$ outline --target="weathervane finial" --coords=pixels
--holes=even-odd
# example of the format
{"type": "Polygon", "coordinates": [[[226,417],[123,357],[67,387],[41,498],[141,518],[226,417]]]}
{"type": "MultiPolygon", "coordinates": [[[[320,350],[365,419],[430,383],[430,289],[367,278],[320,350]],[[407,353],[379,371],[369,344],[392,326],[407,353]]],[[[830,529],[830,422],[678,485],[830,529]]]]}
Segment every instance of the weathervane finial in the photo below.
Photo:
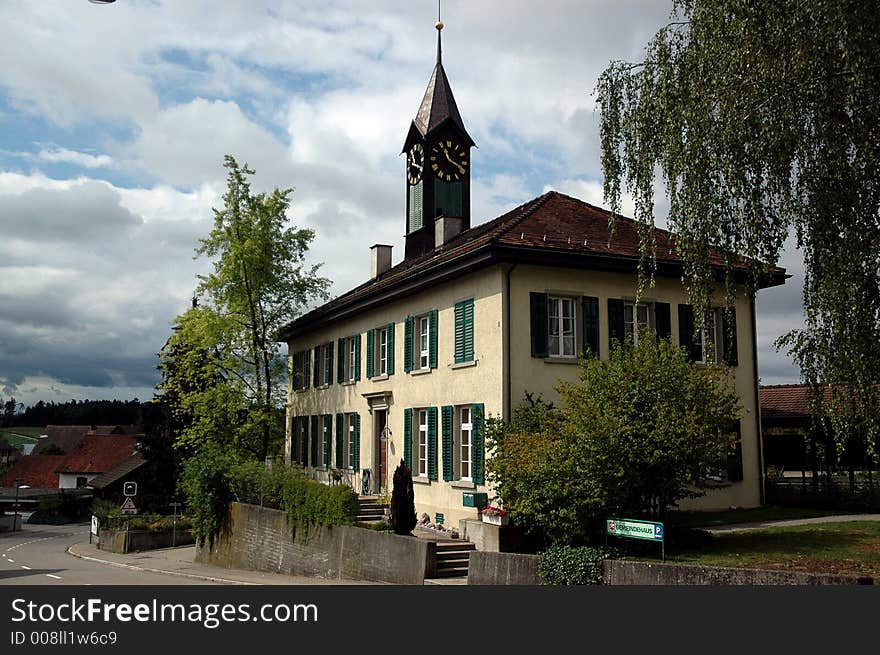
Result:
{"type": "Polygon", "coordinates": [[[438,18],[435,26],[438,32],[437,59],[437,64],[441,64],[442,62],[441,32],[444,26],[444,25],[440,18],[441,0],[438,0],[438,18]]]}

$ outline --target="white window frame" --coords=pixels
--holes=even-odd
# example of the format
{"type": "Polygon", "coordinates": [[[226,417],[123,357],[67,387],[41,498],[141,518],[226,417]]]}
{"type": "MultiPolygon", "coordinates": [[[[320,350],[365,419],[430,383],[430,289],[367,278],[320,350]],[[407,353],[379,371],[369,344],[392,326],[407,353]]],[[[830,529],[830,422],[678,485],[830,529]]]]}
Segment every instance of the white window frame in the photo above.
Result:
{"type": "Polygon", "coordinates": [[[456,406],[457,423],[455,451],[458,461],[458,480],[469,482],[472,481],[473,415],[472,405],[456,406]],[[464,474],[466,469],[467,475],[464,474]]]}
{"type": "Polygon", "coordinates": [[[631,338],[633,345],[638,345],[639,331],[645,327],[649,328],[653,327],[653,303],[644,303],[624,302],[624,334],[625,338],[631,338]],[[645,312],[645,321],[643,322],[638,315],[643,308],[645,312]]]}
{"type": "Polygon", "coordinates": [[[419,348],[418,353],[419,358],[417,370],[425,370],[430,368],[430,317],[426,314],[416,318],[418,329],[419,348]]]}
{"type": "Polygon", "coordinates": [[[344,381],[349,382],[355,382],[356,360],[356,339],[360,338],[356,336],[344,338],[343,344],[344,350],[343,356],[345,364],[344,375],[344,381]]]}
{"type": "MultiPolygon", "coordinates": [[[[318,468],[328,468],[325,462],[327,461],[328,457],[328,453],[326,452],[327,444],[332,442],[332,430],[329,430],[330,434],[328,434],[328,428],[326,419],[326,415],[321,415],[319,418],[321,422],[321,437],[319,440],[319,453],[318,468]]],[[[330,462],[332,466],[332,457],[330,462]]],[[[332,451],[329,454],[332,456],[332,451]]]]}
{"type": "Polygon", "coordinates": [[[556,357],[573,359],[577,357],[577,322],[576,299],[572,297],[560,296],[549,296],[548,301],[548,345],[550,357],[556,357]],[[566,339],[570,339],[571,347],[571,352],[566,352],[566,339]],[[566,317],[564,309],[567,305],[571,308],[570,315],[566,317]],[[566,334],[566,324],[570,325],[570,334],[566,334]],[[556,331],[555,336],[553,328],[554,320],[556,324],[556,331]],[[555,303],[558,311],[552,311],[555,303]]]}
{"type": "Polygon", "coordinates": [[[416,455],[417,467],[417,476],[421,478],[428,478],[428,412],[427,408],[415,409],[416,431],[418,436],[416,442],[417,451],[416,455]]]}
{"type": "Polygon", "coordinates": [[[348,470],[354,470],[354,451],[355,427],[354,421],[352,421],[352,414],[346,412],[344,421],[345,429],[345,435],[343,441],[343,446],[344,450],[343,457],[344,468],[348,470]]]}
{"type": "Polygon", "coordinates": [[[377,328],[377,367],[376,375],[382,376],[387,375],[388,353],[388,327],[383,327],[381,328],[377,328]]]}

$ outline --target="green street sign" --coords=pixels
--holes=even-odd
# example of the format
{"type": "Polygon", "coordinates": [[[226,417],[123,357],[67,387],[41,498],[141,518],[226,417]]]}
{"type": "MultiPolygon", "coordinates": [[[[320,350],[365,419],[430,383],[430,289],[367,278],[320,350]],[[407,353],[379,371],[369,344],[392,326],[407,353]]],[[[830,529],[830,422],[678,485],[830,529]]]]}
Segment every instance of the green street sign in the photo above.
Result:
{"type": "Polygon", "coordinates": [[[443,513],[436,513],[435,516],[435,523],[439,525],[445,524],[444,523],[445,517],[443,513]]]}
{"type": "Polygon", "coordinates": [[[665,549],[664,528],[663,523],[630,519],[612,518],[606,519],[606,546],[608,536],[637,539],[650,541],[661,544],[661,559],[665,561],[665,549]]]}
{"type": "Polygon", "coordinates": [[[606,521],[606,530],[607,534],[612,536],[632,538],[661,542],[664,540],[664,532],[662,523],[627,519],[611,518],[606,521]]]}

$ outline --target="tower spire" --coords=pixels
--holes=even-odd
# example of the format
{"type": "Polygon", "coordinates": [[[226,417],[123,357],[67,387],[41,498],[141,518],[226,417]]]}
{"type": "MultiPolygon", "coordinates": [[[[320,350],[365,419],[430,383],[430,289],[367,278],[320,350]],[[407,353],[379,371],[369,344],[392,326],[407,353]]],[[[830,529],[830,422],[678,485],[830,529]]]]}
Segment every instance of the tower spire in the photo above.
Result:
{"type": "Polygon", "coordinates": [[[435,26],[438,32],[437,51],[437,65],[442,64],[442,54],[441,33],[444,25],[440,17],[440,4],[441,0],[438,0],[438,18],[435,26]]]}

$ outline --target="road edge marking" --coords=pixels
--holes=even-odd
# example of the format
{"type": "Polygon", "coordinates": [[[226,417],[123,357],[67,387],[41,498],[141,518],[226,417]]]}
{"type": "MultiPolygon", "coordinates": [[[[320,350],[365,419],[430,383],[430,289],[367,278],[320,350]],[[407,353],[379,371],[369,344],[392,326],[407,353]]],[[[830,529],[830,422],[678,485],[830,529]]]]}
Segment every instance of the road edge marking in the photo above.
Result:
{"type": "Polygon", "coordinates": [[[223,578],[173,571],[144,567],[128,564],[110,561],[74,552],[70,549],[76,544],[67,547],[66,552],[70,555],[76,558],[132,570],[146,572],[157,573],[193,579],[205,580],[224,584],[228,584],[252,586],[262,586],[258,583],[232,580],[223,578]]]}

